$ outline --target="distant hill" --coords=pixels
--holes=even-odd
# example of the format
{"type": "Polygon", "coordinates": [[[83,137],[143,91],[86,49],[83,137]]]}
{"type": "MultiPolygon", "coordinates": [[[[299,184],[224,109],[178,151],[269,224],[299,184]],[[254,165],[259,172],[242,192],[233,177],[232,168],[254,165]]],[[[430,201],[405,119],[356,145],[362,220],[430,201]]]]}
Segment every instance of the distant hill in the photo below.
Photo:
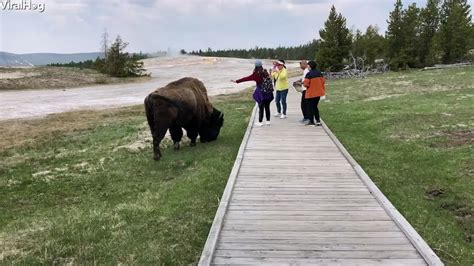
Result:
{"type": "Polygon", "coordinates": [[[53,53],[40,53],[20,54],[16,54],[4,52],[0,52],[0,66],[24,66],[41,65],[45,65],[53,63],[68,63],[72,61],[78,62],[88,60],[94,60],[98,57],[102,57],[104,55],[98,52],[88,53],[61,54],[53,53]]]}
{"type": "Polygon", "coordinates": [[[68,63],[72,61],[78,62],[88,60],[94,60],[98,57],[103,57],[103,53],[95,52],[93,53],[85,53],[65,54],[45,53],[41,53],[21,54],[20,56],[26,60],[26,61],[30,62],[35,65],[44,65],[54,63],[68,63]]]}
{"type": "Polygon", "coordinates": [[[18,55],[11,53],[4,52],[0,52],[0,66],[33,66],[33,64],[32,64],[23,58],[19,55],[18,55]]]}

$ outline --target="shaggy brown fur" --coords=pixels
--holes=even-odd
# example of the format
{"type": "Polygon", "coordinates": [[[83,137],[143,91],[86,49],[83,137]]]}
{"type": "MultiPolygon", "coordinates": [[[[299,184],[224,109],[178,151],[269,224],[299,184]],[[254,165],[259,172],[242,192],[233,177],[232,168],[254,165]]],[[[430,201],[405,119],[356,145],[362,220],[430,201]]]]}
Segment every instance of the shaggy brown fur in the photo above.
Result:
{"type": "Polygon", "coordinates": [[[213,112],[213,108],[208,98],[207,91],[203,83],[197,79],[189,77],[185,77],[176,81],[174,81],[162,88],[156,89],[152,94],[159,95],[176,102],[184,103],[188,106],[191,107],[194,115],[197,119],[201,120],[209,116],[213,112]]]}
{"type": "Polygon", "coordinates": [[[214,108],[210,102],[207,95],[207,91],[203,83],[197,79],[188,77],[170,83],[164,87],[157,89],[145,98],[145,106],[148,122],[153,136],[154,156],[155,160],[159,160],[161,156],[161,152],[159,149],[159,144],[168,129],[175,144],[175,149],[179,149],[179,143],[183,135],[182,128],[186,130],[188,136],[191,140],[191,146],[195,145],[199,133],[202,142],[211,141],[216,139],[223,124],[223,114],[214,108]]]}

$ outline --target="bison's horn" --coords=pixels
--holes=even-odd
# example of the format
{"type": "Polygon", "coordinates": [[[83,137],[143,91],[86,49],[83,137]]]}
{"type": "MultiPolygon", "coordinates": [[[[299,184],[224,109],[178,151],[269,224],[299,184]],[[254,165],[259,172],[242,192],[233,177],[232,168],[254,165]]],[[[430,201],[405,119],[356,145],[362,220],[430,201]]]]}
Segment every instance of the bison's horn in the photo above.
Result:
{"type": "Polygon", "coordinates": [[[224,114],[222,112],[219,116],[219,119],[223,118],[224,114]]]}

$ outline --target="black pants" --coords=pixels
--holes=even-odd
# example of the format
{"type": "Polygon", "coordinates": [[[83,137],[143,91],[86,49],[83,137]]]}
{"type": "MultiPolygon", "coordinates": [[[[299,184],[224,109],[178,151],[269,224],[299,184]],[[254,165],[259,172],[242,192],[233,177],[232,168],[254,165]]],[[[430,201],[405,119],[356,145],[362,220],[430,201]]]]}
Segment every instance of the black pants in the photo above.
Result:
{"type": "Polygon", "coordinates": [[[320,122],[320,116],[318,108],[318,104],[320,100],[320,97],[317,97],[313,98],[305,99],[307,106],[307,110],[309,115],[308,119],[313,123],[314,123],[316,119],[316,122],[320,122]]]}
{"type": "Polygon", "coordinates": [[[261,104],[257,105],[259,106],[259,122],[262,122],[263,120],[263,115],[265,109],[266,120],[269,121],[270,121],[270,106],[271,100],[264,100],[261,104]]]}
{"type": "Polygon", "coordinates": [[[304,120],[305,119],[309,119],[308,109],[307,106],[305,98],[306,90],[304,90],[303,92],[302,90],[301,107],[301,108],[304,120]]]}

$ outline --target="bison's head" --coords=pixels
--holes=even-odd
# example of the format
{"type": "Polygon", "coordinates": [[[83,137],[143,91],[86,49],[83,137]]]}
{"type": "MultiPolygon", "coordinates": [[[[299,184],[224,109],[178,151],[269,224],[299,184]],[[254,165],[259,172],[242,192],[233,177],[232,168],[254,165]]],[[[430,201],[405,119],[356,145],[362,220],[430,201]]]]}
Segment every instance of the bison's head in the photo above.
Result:
{"type": "Polygon", "coordinates": [[[213,107],[213,112],[206,122],[204,123],[203,124],[199,133],[201,142],[208,142],[216,140],[220,132],[221,127],[223,126],[224,120],[224,114],[218,110],[214,108],[213,107]]]}

